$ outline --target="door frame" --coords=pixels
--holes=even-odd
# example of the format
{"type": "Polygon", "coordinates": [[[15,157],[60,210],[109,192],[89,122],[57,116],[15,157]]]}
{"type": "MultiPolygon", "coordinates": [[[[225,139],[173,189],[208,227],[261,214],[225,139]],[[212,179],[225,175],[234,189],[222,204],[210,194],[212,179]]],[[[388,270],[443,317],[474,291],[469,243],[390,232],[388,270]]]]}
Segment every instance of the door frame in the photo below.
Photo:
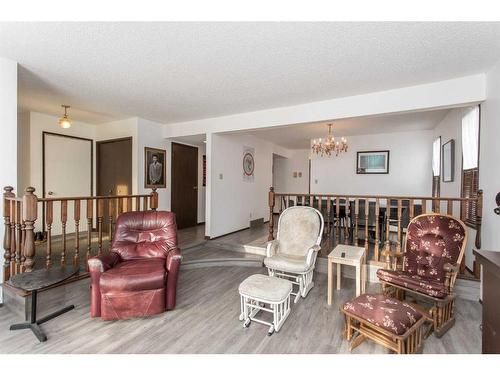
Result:
{"type": "MultiPolygon", "coordinates": [[[[93,139],[75,136],[57,133],[45,131],[42,131],[42,198],[45,198],[46,188],[46,161],[45,154],[46,146],[45,142],[46,138],[46,135],[63,137],[64,138],[68,138],[86,141],[89,141],[91,146],[90,153],[90,193],[92,197],[94,191],[93,187],[94,181],[93,182],[94,164],[94,141],[93,139]]],[[[45,232],[45,205],[42,205],[42,231],[45,232]]]]}
{"type": "Polygon", "coordinates": [[[199,157],[200,149],[199,147],[188,144],[177,142],[171,142],[170,154],[171,164],[170,171],[171,169],[171,188],[170,195],[171,207],[172,209],[173,197],[173,185],[174,187],[173,178],[174,178],[173,173],[174,170],[173,165],[174,152],[173,151],[174,145],[182,146],[183,147],[187,147],[195,149],[197,153],[196,170],[196,177],[197,175],[196,184],[197,187],[196,192],[196,208],[195,217],[196,217],[194,226],[198,225],[198,200],[199,188],[198,184],[199,166],[199,157]]]}
{"type": "MultiPolygon", "coordinates": [[[[133,138],[134,137],[130,136],[129,137],[125,137],[109,139],[108,140],[96,141],[96,195],[98,190],[100,181],[99,178],[99,169],[100,163],[99,165],[101,155],[100,154],[99,145],[108,143],[112,143],[130,140],[131,142],[132,152],[133,150],[133,138]]],[[[131,164],[132,175],[133,177],[133,173],[132,166],[131,164]]],[[[133,188],[132,184],[132,180],[131,183],[131,188],[133,188]]],[[[132,161],[133,159],[133,154],[132,156],[132,161]]]]}

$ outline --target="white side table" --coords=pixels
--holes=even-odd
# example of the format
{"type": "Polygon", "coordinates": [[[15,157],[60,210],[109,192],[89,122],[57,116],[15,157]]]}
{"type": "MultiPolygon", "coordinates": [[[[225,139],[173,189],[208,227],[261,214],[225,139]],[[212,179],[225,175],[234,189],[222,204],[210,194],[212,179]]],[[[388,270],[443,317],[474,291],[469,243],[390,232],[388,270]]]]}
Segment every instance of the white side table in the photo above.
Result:
{"type": "Polygon", "coordinates": [[[366,273],[365,266],[366,256],[364,247],[360,247],[340,244],[335,247],[335,248],[328,256],[328,290],[327,301],[328,305],[332,305],[333,291],[333,264],[337,263],[337,290],[340,290],[341,284],[341,265],[348,265],[356,267],[356,296],[359,296],[360,294],[365,292],[365,287],[366,273]],[[342,253],[344,253],[344,257],[342,257],[342,253]]]}

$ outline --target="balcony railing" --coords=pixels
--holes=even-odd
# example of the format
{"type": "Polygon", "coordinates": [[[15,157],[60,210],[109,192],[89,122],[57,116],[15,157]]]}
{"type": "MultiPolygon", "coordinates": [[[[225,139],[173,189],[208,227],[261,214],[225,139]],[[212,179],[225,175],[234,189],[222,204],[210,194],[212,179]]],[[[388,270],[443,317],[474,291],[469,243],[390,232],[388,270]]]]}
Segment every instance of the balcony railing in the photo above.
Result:
{"type": "Polygon", "coordinates": [[[27,187],[22,197],[16,197],[12,187],[8,186],[4,188],[4,223],[5,229],[3,245],[4,249],[4,281],[19,273],[32,271],[35,267],[50,267],[55,264],[71,264],[79,268],[81,256],[86,260],[92,256],[103,252],[103,237],[112,238],[116,218],[123,212],[146,210],[156,210],[158,206],[158,195],[155,188],[150,194],[127,195],[121,196],[94,196],[47,198],[38,198],[33,187],[27,187]],[[35,227],[40,228],[43,238],[36,247],[35,240],[35,227]],[[54,256],[53,249],[54,240],[58,242],[59,253],[57,260],[54,256]],[[42,264],[35,264],[35,260],[43,260],[42,264]],[[57,234],[53,232],[57,223],[57,234]],[[96,241],[97,248],[92,245],[96,241]],[[36,221],[42,221],[43,225],[36,221]]]}
{"type": "MultiPolygon", "coordinates": [[[[460,218],[461,206],[468,204],[474,204],[477,208],[477,221],[475,227],[475,247],[480,250],[481,244],[482,190],[477,197],[470,198],[403,196],[360,195],[342,194],[310,194],[277,192],[271,187],[269,193],[269,240],[274,239],[275,221],[274,214],[282,212],[285,208],[298,205],[314,207],[320,211],[325,221],[322,256],[326,256],[329,251],[338,244],[344,244],[362,246],[366,249],[370,263],[382,265],[381,253],[383,249],[394,249],[398,252],[402,251],[408,223],[413,217],[430,212],[442,213],[460,218]]],[[[474,263],[474,269],[469,270],[475,277],[479,279],[479,267],[474,263]]],[[[462,276],[466,273],[464,259],[461,269],[462,276]]]]}

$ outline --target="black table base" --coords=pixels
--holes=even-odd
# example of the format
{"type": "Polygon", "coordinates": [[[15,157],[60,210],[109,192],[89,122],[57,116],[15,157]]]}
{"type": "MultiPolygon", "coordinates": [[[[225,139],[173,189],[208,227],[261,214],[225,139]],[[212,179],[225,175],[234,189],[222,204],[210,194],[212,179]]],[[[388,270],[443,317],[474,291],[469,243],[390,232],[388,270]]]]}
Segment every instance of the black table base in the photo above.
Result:
{"type": "Polygon", "coordinates": [[[31,317],[30,322],[15,324],[10,326],[10,330],[30,329],[38,339],[41,343],[47,340],[46,336],[41,329],[40,325],[50,320],[71,310],[74,309],[74,305],[70,305],[48,315],[42,318],[37,320],[37,291],[33,290],[31,296],[31,317]]]}

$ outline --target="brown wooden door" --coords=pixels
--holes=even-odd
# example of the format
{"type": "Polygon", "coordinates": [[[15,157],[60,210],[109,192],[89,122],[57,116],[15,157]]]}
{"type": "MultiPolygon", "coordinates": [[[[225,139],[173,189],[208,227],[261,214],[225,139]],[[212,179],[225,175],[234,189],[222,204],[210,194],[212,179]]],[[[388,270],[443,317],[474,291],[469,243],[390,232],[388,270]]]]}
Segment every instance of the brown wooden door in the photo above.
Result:
{"type": "Polygon", "coordinates": [[[171,202],[171,209],[176,215],[177,224],[179,229],[197,225],[198,176],[198,148],[181,144],[172,143],[172,179],[171,202]]]}
{"type": "MultiPolygon", "coordinates": [[[[101,196],[116,195],[123,195],[132,194],[132,137],[127,138],[115,139],[97,142],[97,158],[96,162],[97,166],[96,170],[97,178],[97,195],[101,196]]],[[[109,220],[109,215],[107,202],[105,202],[104,208],[103,233],[109,230],[108,224],[109,220]]]]}

